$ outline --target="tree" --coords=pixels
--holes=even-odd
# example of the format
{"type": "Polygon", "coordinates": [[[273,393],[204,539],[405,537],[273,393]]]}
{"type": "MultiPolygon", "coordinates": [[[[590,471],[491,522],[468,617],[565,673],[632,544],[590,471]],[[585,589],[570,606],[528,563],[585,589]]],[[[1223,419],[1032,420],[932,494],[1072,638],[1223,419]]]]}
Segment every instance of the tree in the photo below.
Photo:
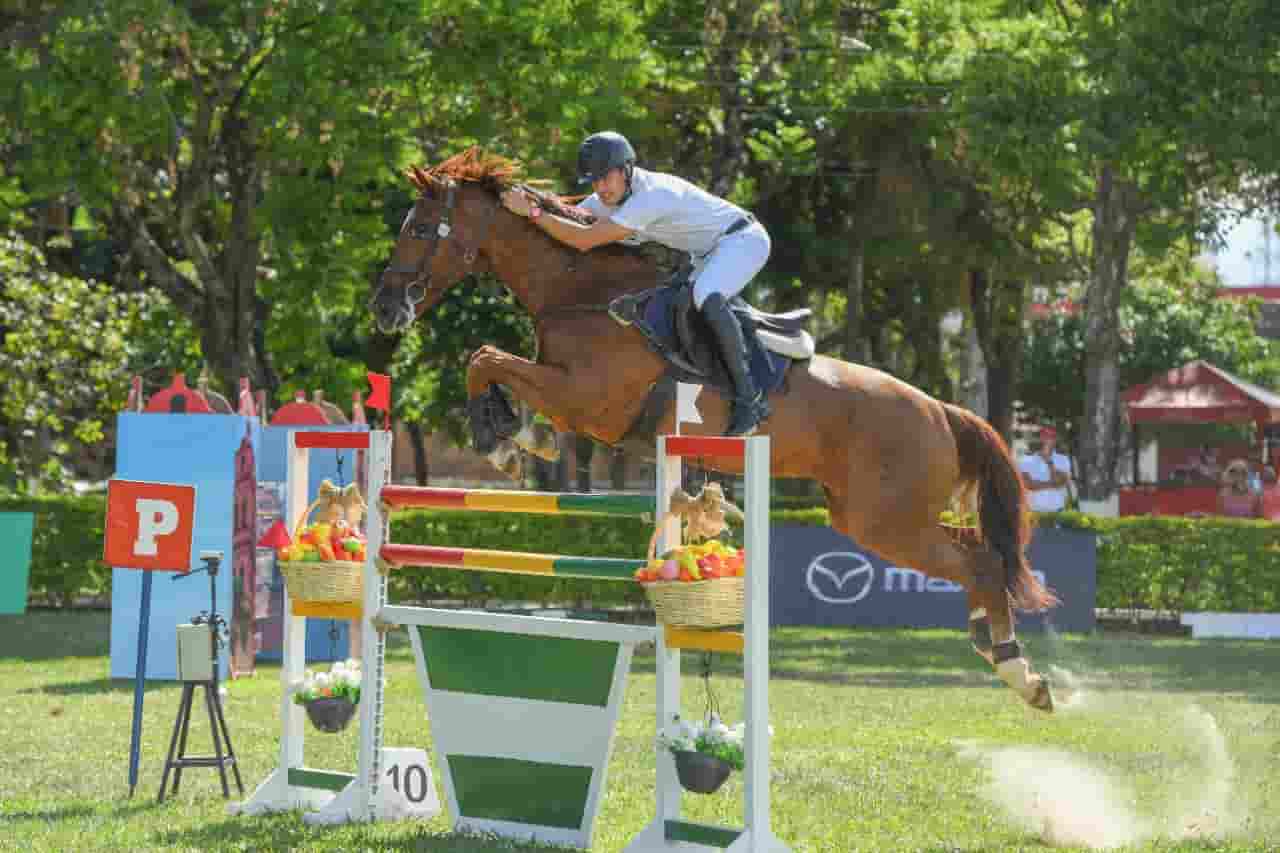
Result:
{"type": "Polygon", "coordinates": [[[1059,0],[1009,4],[1019,12],[988,34],[965,79],[963,118],[974,156],[992,163],[992,175],[1010,192],[1031,196],[1070,235],[1075,229],[1074,213],[1089,212],[1088,245],[1080,274],[1087,282],[1080,494],[1084,500],[1102,500],[1114,492],[1122,344],[1120,316],[1134,246],[1158,252],[1180,237],[1195,238],[1214,228],[1214,210],[1204,202],[1237,190],[1241,176],[1238,128],[1259,129],[1256,111],[1273,116],[1275,107],[1259,87],[1242,99],[1232,85],[1235,73],[1260,82],[1271,77],[1279,34],[1258,0],[1234,0],[1188,5],[1172,0],[1139,3],[1128,0],[1059,0]]]}
{"type": "MultiPolygon", "coordinates": [[[[353,246],[380,248],[368,214],[380,199],[368,197],[366,186],[399,152],[384,124],[389,100],[382,89],[413,43],[404,26],[416,4],[395,1],[371,6],[303,0],[184,6],[150,0],[123,0],[109,4],[70,4],[64,16],[7,50],[0,75],[22,120],[19,131],[27,152],[17,165],[29,192],[39,199],[72,190],[128,248],[148,285],[163,292],[199,331],[202,352],[226,392],[243,376],[274,392],[280,383],[266,342],[274,295],[263,283],[295,271],[289,261],[306,262],[313,304],[354,302],[354,284],[363,290],[363,274],[353,280],[353,246]]],[[[305,324],[309,313],[303,310],[294,322],[305,324]]]]}
{"type": "MultiPolygon", "coordinates": [[[[1209,275],[1197,274],[1186,249],[1151,269],[1139,263],[1139,279],[1123,291],[1119,317],[1119,334],[1124,344],[1118,360],[1120,389],[1145,383],[1164,371],[1201,358],[1227,371],[1272,388],[1280,378],[1280,345],[1256,333],[1257,305],[1247,301],[1225,298],[1209,275]]],[[[1027,326],[1023,374],[1017,390],[1025,412],[1033,422],[1056,424],[1066,429],[1067,446],[1075,446],[1083,431],[1080,420],[1087,394],[1080,381],[1088,355],[1088,325],[1079,303],[1064,298],[1051,304],[1027,326]]]]}
{"type": "Polygon", "coordinates": [[[128,378],[139,352],[148,346],[138,333],[142,327],[163,325],[163,310],[140,295],[118,293],[101,284],[51,272],[41,252],[14,232],[0,238],[0,376],[4,376],[4,394],[0,396],[0,467],[8,484],[24,490],[33,485],[38,489],[65,489],[79,466],[82,449],[101,443],[115,413],[122,408],[129,387],[128,378]]]}

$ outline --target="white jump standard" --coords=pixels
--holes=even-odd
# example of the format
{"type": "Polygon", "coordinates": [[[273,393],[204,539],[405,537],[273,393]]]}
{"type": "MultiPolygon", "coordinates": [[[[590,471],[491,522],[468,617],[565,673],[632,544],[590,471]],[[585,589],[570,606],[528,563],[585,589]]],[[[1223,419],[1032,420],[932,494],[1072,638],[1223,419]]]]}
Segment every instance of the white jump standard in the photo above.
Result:
{"type": "MultiPolygon", "coordinates": [[[[305,607],[292,606],[286,593],[280,763],[238,811],[248,814],[303,808],[309,824],[386,819],[406,814],[402,802],[387,796],[386,756],[401,754],[383,748],[385,629],[400,624],[409,629],[446,800],[455,830],[589,848],[635,644],[656,643],[657,705],[655,736],[680,712],[680,648],[742,651],[746,697],[745,829],[699,825],[680,819],[681,789],[670,752],[657,752],[656,817],[626,847],[627,853],[728,850],[732,853],[783,853],[789,849],[772,834],[769,823],[768,660],[769,438],[660,437],[656,517],[663,519],[681,479],[681,456],[742,458],[745,478],[746,613],[743,636],[600,622],[387,605],[385,571],[413,565],[630,581],[644,559],[588,558],[389,542],[389,515],[396,507],[431,506],[460,510],[650,516],[656,504],[635,496],[558,494],[388,486],[391,434],[374,430],[368,433],[296,432],[290,436],[289,520],[296,519],[306,509],[307,448],[368,447],[367,559],[363,568],[363,603],[341,615],[360,620],[364,679],[360,710],[360,748],[356,775],[306,768],[302,758],[304,712],[292,700],[292,688],[304,675],[305,607]]],[[[660,552],[680,544],[679,520],[666,521],[659,539],[660,552]]]]}

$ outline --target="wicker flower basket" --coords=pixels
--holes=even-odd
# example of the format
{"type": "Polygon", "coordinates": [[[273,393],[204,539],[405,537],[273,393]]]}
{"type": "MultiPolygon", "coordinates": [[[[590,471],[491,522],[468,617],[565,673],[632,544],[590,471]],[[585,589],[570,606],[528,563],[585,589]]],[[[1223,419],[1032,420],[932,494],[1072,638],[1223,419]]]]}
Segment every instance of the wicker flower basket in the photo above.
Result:
{"type": "Polygon", "coordinates": [[[675,581],[659,581],[642,584],[647,596],[653,606],[658,622],[676,627],[695,628],[714,628],[744,624],[744,577],[726,577],[708,580],[687,582],[675,581]]]}
{"type": "Polygon", "coordinates": [[[278,565],[285,578],[290,597],[296,601],[332,603],[353,603],[363,601],[363,563],[348,561],[280,561],[278,565]]]}
{"type": "MultiPolygon", "coordinates": [[[[743,577],[736,576],[697,581],[657,581],[641,584],[654,609],[658,622],[675,627],[694,628],[716,628],[743,624],[745,608],[745,586],[743,577]]],[[[656,529],[648,548],[648,559],[653,560],[656,553],[657,533],[656,529]]]]}
{"type": "MultiPolygon", "coordinates": [[[[744,622],[745,584],[742,576],[729,576],[697,581],[659,580],[641,584],[660,622],[674,627],[693,628],[715,628],[740,625],[744,622]]],[[[680,519],[682,529],[681,539],[700,540],[718,536],[726,527],[726,515],[742,519],[741,510],[724,500],[719,484],[712,483],[704,486],[695,498],[679,491],[672,496],[671,511],[655,525],[648,544],[647,556],[650,563],[655,559],[658,540],[666,521],[680,519]]]]}
{"type": "MultiPolygon", "coordinates": [[[[295,601],[322,603],[354,603],[363,601],[363,562],[339,560],[289,561],[279,560],[278,565],[285,578],[290,597],[295,601]]],[[[321,496],[309,506],[295,526],[294,541],[299,539],[313,510],[324,504],[321,510],[323,519],[332,523],[341,511],[342,492],[335,490],[330,494],[325,487],[331,485],[326,482],[321,490],[321,496]]]]}

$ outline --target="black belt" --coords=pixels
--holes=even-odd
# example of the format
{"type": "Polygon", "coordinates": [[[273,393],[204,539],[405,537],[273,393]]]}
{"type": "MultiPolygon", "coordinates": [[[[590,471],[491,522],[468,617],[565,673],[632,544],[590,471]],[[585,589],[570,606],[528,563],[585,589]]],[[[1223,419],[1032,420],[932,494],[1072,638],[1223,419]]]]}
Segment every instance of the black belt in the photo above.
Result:
{"type": "Polygon", "coordinates": [[[726,237],[746,228],[755,223],[756,219],[753,214],[749,213],[736,220],[727,228],[723,231],[721,237],[726,237]]]}

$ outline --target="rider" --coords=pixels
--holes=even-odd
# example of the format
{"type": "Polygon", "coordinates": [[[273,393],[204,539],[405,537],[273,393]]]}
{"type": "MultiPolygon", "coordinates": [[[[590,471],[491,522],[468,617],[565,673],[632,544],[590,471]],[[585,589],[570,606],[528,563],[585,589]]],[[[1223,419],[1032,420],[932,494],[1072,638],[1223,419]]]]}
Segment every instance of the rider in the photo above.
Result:
{"type": "Polygon", "coordinates": [[[751,214],[677,176],[638,168],[633,146],[619,133],[607,131],[589,135],[579,148],[577,166],[579,181],[591,184],[595,192],[579,205],[596,215],[596,221],[588,226],[543,213],[531,196],[513,189],[503,194],[502,203],[514,213],[528,218],[555,239],[581,251],[633,237],[690,253],[693,262],[693,299],[713,331],[735,389],[727,435],[749,435],[770,413],[769,405],[756,387],[748,367],[748,353],[740,324],[729,308],[729,301],[744,289],[768,259],[772,245],[767,231],[751,214]]]}

